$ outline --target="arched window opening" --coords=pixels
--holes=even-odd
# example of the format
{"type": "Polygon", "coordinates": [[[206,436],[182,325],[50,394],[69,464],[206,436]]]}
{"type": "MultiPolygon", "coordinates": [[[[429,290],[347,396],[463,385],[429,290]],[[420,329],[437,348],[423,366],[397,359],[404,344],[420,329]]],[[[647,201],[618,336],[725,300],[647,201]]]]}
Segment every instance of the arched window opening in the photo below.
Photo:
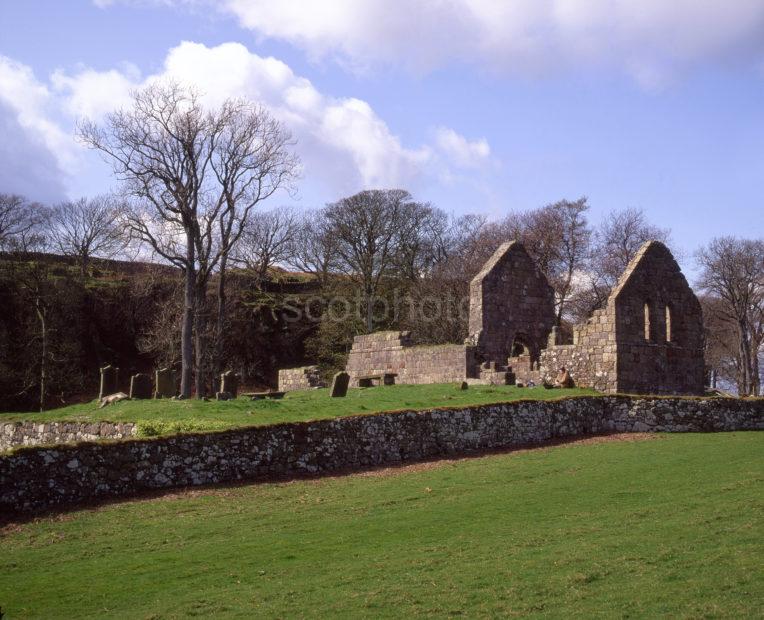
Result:
{"type": "Polygon", "coordinates": [[[651,321],[649,301],[644,304],[644,337],[646,341],[651,341],[651,321]]]}
{"type": "Polygon", "coordinates": [[[666,342],[673,342],[672,329],[672,322],[671,309],[668,303],[665,307],[665,314],[666,336],[666,342]]]}

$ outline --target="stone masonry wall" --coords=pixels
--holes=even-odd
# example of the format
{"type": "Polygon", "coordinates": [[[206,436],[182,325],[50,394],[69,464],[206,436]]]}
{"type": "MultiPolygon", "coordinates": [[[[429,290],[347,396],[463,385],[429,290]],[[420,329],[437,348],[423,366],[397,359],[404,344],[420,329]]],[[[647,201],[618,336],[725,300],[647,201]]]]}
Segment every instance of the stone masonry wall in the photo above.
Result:
{"type": "Polygon", "coordinates": [[[564,366],[569,371],[577,386],[590,387],[603,392],[616,392],[618,388],[617,383],[617,346],[615,328],[615,307],[609,304],[604,308],[594,311],[587,321],[574,327],[574,343],[570,345],[553,345],[542,351],[540,364],[545,380],[550,382],[554,380],[559,369],[564,366]]]}
{"type": "Polygon", "coordinates": [[[159,489],[359,469],[484,450],[510,448],[575,435],[604,432],[764,430],[764,399],[751,400],[723,399],[636,398],[609,396],[572,398],[553,401],[518,401],[509,403],[414,412],[407,411],[153,439],[42,448],[27,448],[0,457],[0,520],[37,511],[159,489]]]}
{"type": "Polygon", "coordinates": [[[316,365],[287,369],[280,369],[278,372],[278,390],[283,391],[306,390],[318,387],[325,387],[325,384],[321,378],[319,370],[316,365]]]}
{"type": "Polygon", "coordinates": [[[553,379],[560,366],[566,366],[577,385],[589,387],[608,393],[665,394],[702,394],[704,382],[703,341],[703,325],[700,305],[668,249],[659,242],[647,242],[641,248],[622,275],[604,307],[595,311],[585,323],[574,326],[574,344],[550,346],[541,353],[541,367],[547,380],[553,379]]]}
{"type": "Polygon", "coordinates": [[[83,441],[95,441],[105,439],[122,439],[135,436],[136,432],[135,424],[129,423],[96,422],[90,423],[68,422],[7,422],[0,424],[0,452],[19,446],[32,446],[46,444],[73,443],[83,441]]]}
{"type": "Polygon", "coordinates": [[[538,362],[540,353],[555,322],[554,293],[546,278],[519,242],[509,242],[501,245],[470,283],[470,302],[469,331],[471,343],[478,346],[479,361],[495,362],[504,365],[512,354],[513,345],[517,342],[525,346],[529,351],[533,363],[538,362]]]}
{"type": "Polygon", "coordinates": [[[401,384],[419,384],[442,383],[460,381],[474,374],[474,347],[458,345],[411,346],[409,332],[388,331],[356,336],[345,369],[350,374],[352,387],[358,387],[358,376],[379,375],[386,373],[396,373],[395,382],[401,384]]]}
{"type": "Polygon", "coordinates": [[[645,243],[623,275],[608,304],[615,306],[615,331],[618,348],[617,386],[618,392],[662,394],[702,394],[704,385],[703,326],[701,306],[669,250],[659,242],[645,243]]]}

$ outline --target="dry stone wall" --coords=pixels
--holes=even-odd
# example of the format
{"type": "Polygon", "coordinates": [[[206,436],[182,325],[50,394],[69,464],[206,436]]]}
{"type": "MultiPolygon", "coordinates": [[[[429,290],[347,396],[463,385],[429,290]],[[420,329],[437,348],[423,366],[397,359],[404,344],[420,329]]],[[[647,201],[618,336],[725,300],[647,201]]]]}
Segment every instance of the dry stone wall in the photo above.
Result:
{"type": "Polygon", "coordinates": [[[94,441],[106,439],[122,439],[136,436],[136,426],[132,423],[97,422],[91,423],[69,422],[8,422],[0,424],[0,452],[19,446],[33,446],[45,444],[52,444],[71,443],[83,441],[94,441]]]}
{"type": "Polygon", "coordinates": [[[583,434],[607,432],[764,430],[764,400],[605,397],[575,397],[554,401],[525,401],[450,409],[399,412],[163,438],[42,448],[26,448],[0,457],[0,515],[8,519],[20,514],[160,489],[352,470],[493,449],[503,449],[583,434]]]}

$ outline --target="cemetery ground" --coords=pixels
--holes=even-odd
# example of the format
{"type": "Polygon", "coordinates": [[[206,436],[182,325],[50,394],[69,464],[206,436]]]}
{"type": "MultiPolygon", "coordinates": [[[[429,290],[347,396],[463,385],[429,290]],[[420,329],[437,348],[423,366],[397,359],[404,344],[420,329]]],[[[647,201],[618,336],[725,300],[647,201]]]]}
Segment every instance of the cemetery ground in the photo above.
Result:
{"type": "Polygon", "coordinates": [[[60,421],[100,422],[138,422],[138,433],[142,436],[166,435],[181,432],[203,431],[324,419],[351,415],[410,409],[422,409],[503,402],[521,399],[548,399],[597,393],[587,389],[546,389],[542,387],[524,388],[513,386],[474,385],[462,391],[457,384],[434,384],[430,385],[399,385],[352,389],[342,398],[330,398],[328,389],[288,392],[283,399],[252,400],[244,395],[230,401],[218,401],[153,399],[124,401],[100,409],[98,401],[64,407],[39,413],[20,413],[0,414],[0,422],[27,421],[47,422],[60,421]]]}
{"type": "Polygon", "coordinates": [[[168,493],[154,498],[116,503],[10,526],[0,532],[0,605],[8,617],[103,617],[168,618],[188,616],[293,617],[509,616],[520,615],[651,617],[760,617],[764,611],[764,434],[753,432],[705,434],[672,434],[592,439],[552,447],[414,465],[340,477],[168,493]]]}

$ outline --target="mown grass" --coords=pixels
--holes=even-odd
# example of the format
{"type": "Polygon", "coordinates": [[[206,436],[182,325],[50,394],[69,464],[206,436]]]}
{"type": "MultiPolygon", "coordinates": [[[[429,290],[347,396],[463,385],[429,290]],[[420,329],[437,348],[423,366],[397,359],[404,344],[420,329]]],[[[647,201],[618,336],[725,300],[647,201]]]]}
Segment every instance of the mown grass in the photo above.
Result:
{"type": "Polygon", "coordinates": [[[578,395],[596,394],[593,390],[571,389],[520,388],[513,386],[472,386],[467,390],[460,390],[457,384],[436,384],[432,385],[399,385],[349,390],[345,398],[330,398],[328,389],[288,392],[282,400],[265,400],[253,401],[245,397],[223,402],[191,400],[182,401],[164,400],[145,400],[123,401],[99,410],[97,401],[38,413],[16,413],[0,414],[0,422],[24,420],[41,422],[54,421],[86,421],[138,422],[140,433],[146,437],[186,431],[214,430],[247,426],[324,419],[358,414],[408,409],[484,404],[522,399],[547,399],[578,395]]]}
{"type": "Polygon", "coordinates": [[[434,616],[501,617],[527,614],[556,617],[761,617],[764,612],[764,488],[764,433],[660,435],[657,440],[566,446],[452,462],[384,475],[364,475],[277,484],[250,485],[105,506],[8,528],[0,540],[0,603],[8,618],[42,617],[172,618],[190,616],[221,617],[379,617],[434,616]]]}

